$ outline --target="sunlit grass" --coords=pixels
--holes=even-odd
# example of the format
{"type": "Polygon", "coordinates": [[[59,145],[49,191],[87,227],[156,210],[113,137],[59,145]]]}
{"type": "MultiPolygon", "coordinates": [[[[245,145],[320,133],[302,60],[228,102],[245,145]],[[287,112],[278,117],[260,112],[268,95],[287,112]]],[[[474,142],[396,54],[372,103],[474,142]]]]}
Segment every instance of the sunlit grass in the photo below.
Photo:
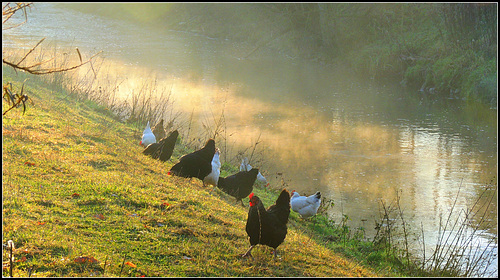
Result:
{"type": "MultiPolygon", "coordinates": [[[[167,176],[166,172],[185,151],[180,142],[170,162],[161,162],[142,155],[142,149],[137,143],[141,132],[129,124],[118,122],[98,105],[88,101],[74,101],[61,92],[27,86],[35,105],[29,107],[25,115],[15,109],[3,117],[3,226],[3,243],[11,239],[15,242],[13,276],[35,276],[41,277],[136,276],[376,276],[372,270],[338,255],[310,236],[304,224],[292,214],[287,237],[278,250],[281,259],[273,261],[270,248],[259,246],[254,250],[255,260],[241,259],[239,255],[248,250],[249,244],[245,228],[248,207],[243,207],[231,197],[216,189],[203,187],[201,181],[167,176]]],[[[277,196],[276,190],[254,189],[268,207],[273,203],[277,196]]],[[[3,269],[3,276],[8,275],[8,269],[3,269]]],[[[4,250],[3,261],[9,258],[4,250]]]]}

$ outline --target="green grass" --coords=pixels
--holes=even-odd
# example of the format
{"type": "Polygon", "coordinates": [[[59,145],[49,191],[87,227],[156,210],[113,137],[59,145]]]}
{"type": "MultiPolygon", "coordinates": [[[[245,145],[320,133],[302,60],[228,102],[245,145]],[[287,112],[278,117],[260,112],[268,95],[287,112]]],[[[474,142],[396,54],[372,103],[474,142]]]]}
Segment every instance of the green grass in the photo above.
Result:
{"type": "MultiPolygon", "coordinates": [[[[186,276],[313,276],[317,277],[330,276],[360,277],[394,275],[380,272],[338,253],[324,236],[311,230],[312,222],[300,220],[295,213],[291,213],[288,236],[278,249],[281,260],[272,260],[271,248],[260,246],[253,250],[254,260],[239,257],[249,248],[245,226],[248,206],[243,207],[233,198],[214,188],[202,186],[201,181],[167,176],[166,172],[176,163],[184,149],[179,142],[170,161],[162,162],[143,155],[138,143],[142,132],[133,125],[119,122],[101,106],[87,101],[76,101],[59,91],[51,90],[49,86],[29,82],[25,87],[34,104],[28,104],[28,109],[23,116],[22,109],[12,109],[2,119],[2,162],[3,244],[12,239],[15,243],[13,275],[19,277],[36,276],[40,277],[141,276],[181,277],[186,276]]],[[[254,192],[262,198],[267,207],[277,198],[277,190],[255,188],[254,192]]],[[[3,276],[9,275],[8,252],[3,250],[3,276]]],[[[223,174],[232,172],[236,168],[223,164],[223,174]]],[[[15,76],[14,89],[20,88],[22,79],[15,76]]],[[[12,77],[4,75],[4,82],[12,81],[12,77]]],[[[9,107],[2,102],[2,112],[9,107]]]]}

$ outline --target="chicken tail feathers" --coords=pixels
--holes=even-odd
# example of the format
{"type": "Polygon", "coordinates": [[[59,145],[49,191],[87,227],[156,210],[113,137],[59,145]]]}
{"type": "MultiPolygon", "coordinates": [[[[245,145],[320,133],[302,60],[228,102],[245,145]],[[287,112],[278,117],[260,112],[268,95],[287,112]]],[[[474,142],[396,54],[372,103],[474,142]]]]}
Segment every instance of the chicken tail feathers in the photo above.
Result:
{"type": "MultiPolygon", "coordinates": [[[[285,189],[283,189],[276,201],[276,203],[268,208],[268,213],[274,215],[276,220],[279,224],[286,225],[290,212],[290,196],[289,192],[285,189]]],[[[286,233],[286,226],[285,228],[285,235],[286,233]]]]}
{"type": "Polygon", "coordinates": [[[319,190],[315,195],[317,199],[320,199],[321,198],[321,194],[319,190]]]}
{"type": "Polygon", "coordinates": [[[283,189],[278,198],[276,201],[275,205],[278,206],[284,206],[290,209],[290,196],[289,192],[285,189],[283,189]]]}

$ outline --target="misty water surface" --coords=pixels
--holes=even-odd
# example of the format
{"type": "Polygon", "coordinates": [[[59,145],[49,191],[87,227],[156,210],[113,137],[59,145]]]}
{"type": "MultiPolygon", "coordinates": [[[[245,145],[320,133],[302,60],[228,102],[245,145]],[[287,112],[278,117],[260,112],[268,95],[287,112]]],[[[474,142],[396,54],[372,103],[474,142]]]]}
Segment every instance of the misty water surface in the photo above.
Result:
{"type": "MultiPolygon", "coordinates": [[[[363,227],[369,239],[375,234],[375,222],[381,219],[381,202],[390,205],[399,194],[404,214],[411,229],[419,233],[422,224],[427,247],[435,245],[441,217],[446,217],[456,199],[456,209],[464,209],[471,206],[488,184],[497,184],[497,129],[496,112],[487,107],[467,105],[460,100],[431,98],[422,93],[404,89],[398,83],[381,85],[372,80],[356,77],[348,68],[301,60],[263,47],[246,58],[255,46],[159,28],[140,27],[131,23],[60,8],[55,4],[40,4],[29,15],[28,23],[18,28],[3,32],[3,48],[20,47],[29,48],[44,36],[57,47],[76,46],[88,56],[102,49],[111,74],[123,80],[119,90],[124,97],[139,87],[144,79],[158,78],[158,84],[172,90],[176,110],[188,118],[193,114],[191,137],[201,137],[206,131],[202,125],[214,125],[222,114],[226,125],[218,145],[224,145],[222,158],[239,165],[237,152],[245,151],[244,155],[250,157],[255,142],[259,141],[252,165],[259,168],[274,188],[294,189],[307,196],[320,189],[324,201],[334,201],[328,213],[338,224],[346,216],[352,228],[363,227]]],[[[481,244],[497,236],[496,199],[490,218],[494,225],[484,229],[481,244]]],[[[187,127],[184,121],[179,133],[187,138],[187,127]]],[[[421,249],[421,244],[414,243],[414,249],[421,249]]],[[[173,115],[166,111],[166,118],[173,115]]]]}

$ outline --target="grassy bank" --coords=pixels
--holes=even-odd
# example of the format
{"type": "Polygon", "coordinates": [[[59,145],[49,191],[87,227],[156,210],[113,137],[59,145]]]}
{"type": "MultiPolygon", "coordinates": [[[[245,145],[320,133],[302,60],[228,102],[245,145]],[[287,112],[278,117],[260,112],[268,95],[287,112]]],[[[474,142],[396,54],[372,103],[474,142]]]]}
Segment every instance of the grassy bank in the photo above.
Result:
{"type": "MultiPolygon", "coordinates": [[[[374,269],[342,256],[330,249],[322,238],[308,228],[309,223],[301,220],[293,212],[289,224],[289,232],[284,243],[278,248],[281,260],[273,261],[270,248],[258,247],[254,252],[255,260],[240,259],[239,254],[244,253],[249,245],[245,230],[247,208],[235,203],[235,199],[215,189],[203,187],[200,181],[166,176],[166,172],[185,151],[180,140],[170,161],[164,163],[144,156],[138,144],[142,131],[129,124],[118,122],[106,108],[89,101],[77,101],[62,90],[54,90],[33,78],[25,88],[33,102],[23,116],[21,109],[14,109],[3,116],[2,132],[3,136],[2,190],[3,204],[3,245],[10,239],[15,243],[13,276],[271,276],[334,276],[359,277],[394,275],[374,269]]],[[[253,189],[262,198],[266,206],[272,204],[281,186],[271,186],[275,189],[253,189]]],[[[14,89],[20,89],[24,77],[20,76],[4,76],[4,82],[12,81],[14,89]]],[[[9,275],[9,251],[3,249],[4,275],[9,275]]],[[[234,172],[233,168],[222,170],[223,175],[234,172]]],[[[3,101],[3,112],[8,107],[3,101]]]]}

